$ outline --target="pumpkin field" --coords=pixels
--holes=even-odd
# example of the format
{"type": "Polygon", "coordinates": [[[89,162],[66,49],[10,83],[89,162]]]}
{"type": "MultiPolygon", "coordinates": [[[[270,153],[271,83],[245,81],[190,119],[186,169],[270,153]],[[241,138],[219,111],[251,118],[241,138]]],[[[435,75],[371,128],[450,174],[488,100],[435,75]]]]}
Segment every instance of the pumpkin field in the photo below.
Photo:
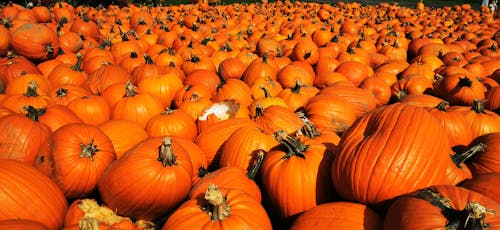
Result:
{"type": "Polygon", "coordinates": [[[282,0],[263,1],[250,3],[228,3],[199,1],[183,4],[144,4],[76,5],[63,1],[52,2],[40,1],[31,6],[10,3],[0,6],[0,224],[0,229],[138,229],[224,229],[228,230],[249,229],[368,229],[400,230],[441,229],[500,229],[500,16],[486,7],[476,8],[466,3],[432,8],[421,1],[407,7],[392,3],[363,4],[356,2],[325,3],[282,0]]]}

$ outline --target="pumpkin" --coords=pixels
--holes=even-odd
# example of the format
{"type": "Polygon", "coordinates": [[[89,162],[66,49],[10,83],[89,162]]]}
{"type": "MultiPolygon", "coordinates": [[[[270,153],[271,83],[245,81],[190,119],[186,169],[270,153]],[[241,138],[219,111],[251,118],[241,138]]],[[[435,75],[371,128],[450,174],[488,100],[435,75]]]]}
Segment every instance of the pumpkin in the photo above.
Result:
{"type": "Polygon", "coordinates": [[[123,119],[138,122],[141,126],[145,127],[151,118],[157,114],[161,113],[163,110],[163,105],[159,99],[147,93],[138,92],[135,86],[129,82],[126,85],[126,96],[117,101],[111,113],[111,119],[123,119]]]}
{"type": "Polygon", "coordinates": [[[64,195],[57,185],[48,177],[35,168],[27,164],[18,161],[5,159],[0,161],[0,177],[4,186],[1,192],[0,220],[19,219],[34,221],[44,225],[48,229],[60,229],[63,225],[64,216],[68,207],[68,204],[64,195]]]}
{"type": "Polygon", "coordinates": [[[453,226],[456,228],[481,229],[486,227],[493,228],[499,225],[500,218],[494,214],[500,207],[498,203],[479,193],[464,188],[447,185],[442,185],[422,189],[399,198],[392,204],[388,211],[384,221],[384,229],[413,229],[416,225],[423,229],[434,228],[445,228],[453,226]]]}
{"type": "Polygon", "coordinates": [[[470,125],[470,131],[472,134],[473,138],[489,133],[500,132],[500,116],[493,112],[484,108],[484,101],[478,99],[474,100],[472,106],[450,106],[449,111],[455,111],[460,112],[466,119],[470,125]]]}
{"type": "Polygon", "coordinates": [[[321,204],[306,211],[299,215],[297,219],[292,224],[289,229],[294,230],[312,228],[323,229],[327,229],[334,225],[336,229],[362,229],[371,230],[382,229],[383,223],[382,217],[373,210],[365,205],[357,203],[341,201],[333,202],[321,204]]]}
{"type": "Polygon", "coordinates": [[[118,215],[126,216],[132,218],[148,220],[153,220],[170,211],[184,200],[187,196],[192,184],[192,164],[188,153],[177,143],[170,138],[166,137],[151,137],[144,140],[128,151],[119,159],[110,164],[98,182],[98,189],[104,203],[110,208],[116,211],[118,215]]]}
{"type": "Polygon", "coordinates": [[[82,123],[82,120],[66,106],[57,104],[53,104],[38,110],[44,114],[38,118],[40,122],[46,124],[52,132],[56,131],[59,128],[67,124],[74,123],[82,123]]]}
{"type": "Polygon", "coordinates": [[[278,131],[275,135],[276,140],[281,143],[280,148],[268,152],[265,156],[261,168],[261,172],[262,186],[264,193],[269,201],[269,207],[275,217],[286,222],[293,220],[296,215],[320,204],[332,201],[335,193],[329,180],[329,165],[333,159],[333,153],[328,151],[325,145],[317,143],[313,143],[305,145],[295,138],[282,131],[278,131]],[[286,189],[290,187],[300,187],[300,190],[286,189]],[[281,178],[289,178],[291,177],[296,178],[293,180],[281,180],[281,178]]]}
{"type": "Polygon", "coordinates": [[[486,99],[485,104],[486,109],[496,112],[498,114],[500,114],[500,86],[495,86],[491,88],[486,92],[485,99],[486,99]]]}
{"type": "Polygon", "coordinates": [[[198,134],[196,124],[193,120],[191,116],[182,110],[178,109],[171,109],[167,108],[165,111],[155,115],[150,119],[145,128],[149,136],[154,137],[172,136],[181,137],[190,140],[194,140],[198,134]]]}
{"type": "Polygon", "coordinates": [[[493,184],[497,184],[500,179],[500,172],[496,172],[492,173],[487,173],[476,175],[472,178],[461,183],[460,186],[468,189],[482,194],[494,200],[498,203],[500,202],[500,190],[495,186],[490,186],[493,184]]]}
{"type": "Polygon", "coordinates": [[[316,126],[320,132],[324,131],[329,132],[341,133],[348,129],[356,120],[356,111],[354,107],[343,97],[332,94],[318,94],[309,100],[304,109],[306,115],[316,126]]]}
{"type": "Polygon", "coordinates": [[[75,99],[80,98],[91,95],[90,91],[89,91],[85,88],[73,85],[60,85],[59,87],[55,87],[50,90],[48,96],[53,99],[51,100],[56,104],[60,104],[65,106],[75,99]]]}
{"type": "Polygon", "coordinates": [[[113,145],[114,150],[117,158],[118,159],[126,152],[140,142],[148,137],[147,133],[141,125],[136,122],[131,121],[127,120],[108,120],[97,125],[110,139],[113,145]]]}
{"type": "Polygon", "coordinates": [[[463,117],[461,113],[450,111],[448,111],[449,103],[446,101],[442,101],[435,107],[428,107],[427,110],[433,115],[440,120],[442,124],[445,128],[448,134],[449,139],[450,143],[450,147],[460,149],[468,145],[473,139],[472,134],[470,131],[470,125],[467,120],[463,117]]]}
{"type": "Polygon", "coordinates": [[[49,127],[38,120],[43,112],[40,110],[31,106],[25,107],[27,114],[25,115],[14,113],[4,116],[0,118],[0,129],[4,136],[0,142],[0,158],[5,159],[12,159],[24,162],[30,164],[36,164],[38,159],[42,161],[48,155],[50,155],[51,132],[49,127]]]}
{"type": "Polygon", "coordinates": [[[338,147],[337,155],[332,164],[331,171],[333,183],[339,195],[345,199],[372,205],[384,206],[384,203],[398,196],[432,185],[441,184],[447,182],[446,173],[451,162],[450,154],[452,153],[446,131],[437,119],[423,108],[399,103],[381,107],[357,120],[343,135],[338,147]],[[405,135],[411,129],[412,136],[405,135]],[[391,159],[390,161],[378,160],[379,159],[391,159]],[[381,180],[375,179],[381,177],[386,179],[381,180]],[[410,137],[413,141],[406,141],[410,137]],[[399,147],[394,149],[395,144],[399,147]],[[413,170],[405,170],[409,168],[413,170]]]}
{"type": "Polygon", "coordinates": [[[84,96],[80,98],[77,98],[68,103],[66,106],[81,119],[83,123],[95,125],[106,121],[110,119],[111,115],[111,110],[109,105],[103,97],[95,95],[91,95],[87,96],[84,96]]]}
{"type": "Polygon", "coordinates": [[[358,118],[371,111],[376,108],[376,98],[366,90],[359,88],[353,87],[353,88],[335,85],[333,85],[322,89],[319,93],[319,95],[333,95],[338,96],[342,98],[350,104],[355,111],[355,117],[358,118]]]}
{"type": "Polygon", "coordinates": [[[249,106],[253,101],[252,92],[249,86],[239,79],[230,78],[222,81],[217,87],[216,94],[211,98],[216,102],[220,102],[224,101],[233,100],[238,103],[245,108],[249,106]]]}
{"type": "Polygon", "coordinates": [[[474,100],[478,99],[483,100],[485,97],[486,88],[476,78],[470,77],[465,74],[453,74],[445,77],[439,81],[436,87],[436,94],[441,97],[447,100],[452,105],[472,105],[474,100]]]}
{"type": "Polygon", "coordinates": [[[500,160],[499,156],[500,151],[498,149],[499,142],[500,132],[495,132],[486,134],[477,137],[471,142],[469,146],[476,146],[478,145],[482,147],[482,152],[474,155],[470,160],[466,162],[469,167],[474,175],[478,175],[486,173],[496,172],[500,172],[500,160]]]}
{"type": "Polygon", "coordinates": [[[112,142],[106,134],[97,127],[93,125],[85,124],[68,124],[60,128],[53,133],[53,145],[52,154],[54,169],[54,180],[64,193],[69,199],[82,198],[87,196],[94,191],[101,176],[106,168],[116,157],[112,142]]]}
{"type": "Polygon", "coordinates": [[[260,151],[267,152],[276,147],[278,143],[271,135],[264,133],[261,129],[253,127],[242,127],[233,132],[226,141],[221,149],[219,163],[219,167],[232,166],[236,166],[242,168],[246,172],[251,170],[257,159],[260,151]]]}
{"type": "Polygon", "coordinates": [[[44,24],[38,23],[27,23],[14,30],[11,34],[11,45],[17,54],[21,55],[31,60],[42,61],[56,57],[58,53],[59,49],[59,43],[57,35],[54,31],[44,24]],[[35,37],[32,35],[34,34],[38,35],[35,37]]]}
{"type": "Polygon", "coordinates": [[[6,86],[13,78],[15,78],[25,74],[41,74],[40,70],[38,69],[36,65],[25,57],[24,56],[16,55],[12,53],[8,53],[6,57],[1,59],[0,64],[0,78],[6,86]]]}
{"type": "Polygon", "coordinates": [[[216,185],[212,184],[207,187],[206,193],[185,202],[169,216],[165,224],[163,225],[162,230],[173,229],[199,228],[212,229],[237,228],[260,229],[272,229],[271,222],[265,210],[259,202],[245,192],[238,189],[229,189],[225,191],[218,188],[216,185]]]}

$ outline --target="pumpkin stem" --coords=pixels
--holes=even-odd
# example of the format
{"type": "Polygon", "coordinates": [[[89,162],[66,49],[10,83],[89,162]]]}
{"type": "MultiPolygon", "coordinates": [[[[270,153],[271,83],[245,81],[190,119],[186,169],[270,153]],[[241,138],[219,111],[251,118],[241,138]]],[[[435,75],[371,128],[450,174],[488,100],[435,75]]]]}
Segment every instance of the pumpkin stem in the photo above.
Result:
{"type": "Polygon", "coordinates": [[[302,87],[299,82],[299,80],[296,80],[296,83],[294,87],[292,89],[291,87],[291,92],[295,94],[300,94],[300,90],[302,87]]]}
{"type": "Polygon", "coordinates": [[[172,139],[168,137],[164,137],[162,140],[162,144],[160,148],[159,154],[158,161],[162,162],[163,167],[176,165],[177,164],[175,155],[173,151],[172,144],[172,139]]]}
{"type": "Polygon", "coordinates": [[[304,126],[301,128],[300,132],[307,137],[311,139],[321,135],[314,124],[307,118],[304,112],[298,111],[300,112],[296,112],[296,113],[300,119],[304,122],[304,126]]]}
{"type": "Polygon", "coordinates": [[[83,55],[80,53],[78,53],[76,54],[77,60],[76,64],[71,68],[75,71],[77,71],[81,72],[82,70],[81,71],[82,57],[83,55]]]}
{"type": "Polygon", "coordinates": [[[154,64],[154,62],[151,57],[147,54],[144,54],[145,62],[147,64],[154,64]]]}
{"type": "Polygon", "coordinates": [[[269,98],[272,97],[272,96],[268,89],[262,85],[258,85],[260,86],[258,87],[264,91],[264,94],[265,98],[269,98]]]}
{"type": "Polygon", "coordinates": [[[247,177],[251,179],[254,179],[258,172],[262,164],[264,157],[264,151],[260,149],[256,155],[256,160],[255,158],[254,163],[250,168],[247,173],[247,177]]]}
{"type": "Polygon", "coordinates": [[[482,152],[486,149],[487,145],[483,143],[479,143],[479,144],[473,146],[469,148],[465,151],[461,153],[458,153],[452,156],[451,157],[453,161],[457,166],[457,167],[461,168],[461,164],[477,154],[478,152],[482,152]]]}
{"type": "Polygon", "coordinates": [[[403,97],[408,96],[408,92],[404,89],[399,91],[394,95],[398,102],[399,101],[403,98],[403,97]]]}
{"type": "Polygon", "coordinates": [[[193,54],[192,53],[190,61],[196,63],[200,62],[200,58],[197,56],[193,54]]]}
{"type": "Polygon", "coordinates": [[[303,145],[298,139],[293,137],[289,135],[284,131],[282,130],[278,130],[274,135],[275,139],[287,148],[287,152],[285,156],[282,157],[282,159],[286,159],[292,156],[296,156],[298,157],[305,158],[304,152],[308,149],[309,145],[303,145]]]}
{"type": "Polygon", "coordinates": [[[174,110],[168,107],[160,114],[167,115],[169,115],[173,113],[174,111],[174,110]]]}
{"type": "Polygon", "coordinates": [[[312,51],[309,51],[304,54],[304,59],[307,59],[311,57],[312,53],[312,51]]]}
{"type": "Polygon", "coordinates": [[[135,96],[137,93],[136,89],[138,88],[129,81],[126,84],[125,88],[126,92],[126,96],[129,97],[135,96]]]}
{"type": "Polygon", "coordinates": [[[472,108],[471,109],[475,112],[479,114],[486,114],[484,106],[484,102],[486,101],[479,99],[475,99],[473,102],[472,108]]]}
{"type": "Polygon", "coordinates": [[[218,188],[215,184],[210,184],[207,189],[205,193],[205,199],[210,205],[211,206],[209,211],[208,212],[211,217],[212,222],[213,221],[221,221],[225,219],[230,216],[231,212],[230,207],[231,206],[227,205],[226,200],[223,194],[218,188]]]}
{"type": "Polygon", "coordinates": [[[46,108],[37,109],[34,107],[30,105],[26,106],[23,106],[23,109],[27,112],[26,116],[31,120],[36,122],[39,121],[39,117],[44,114],[45,114],[46,110],[46,108]]]}
{"type": "Polygon", "coordinates": [[[472,81],[472,80],[467,77],[462,77],[464,78],[460,78],[458,84],[461,87],[471,87],[473,82],[472,81]]]}
{"type": "Polygon", "coordinates": [[[201,166],[200,166],[198,170],[198,177],[201,178],[202,178],[210,173],[205,167],[201,166]]]}
{"type": "Polygon", "coordinates": [[[449,106],[449,102],[445,100],[442,100],[435,108],[441,111],[447,111],[447,107],[449,106]]]}
{"type": "Polygon", "coordinates": [[[63,88],[59,88],[56,92],[56,96],[59,97],[63,97],[67,96],[68,90],[68,89],[63,88]]]}
{"type": "Polygon", "coordinates": [[[255,108],[256,109],[255,114],[256,117],[260,117],[263,116],[264,110],[264,108],[262,104],[260,103],[258,103],[255,108]]]}
{"type": "Polygon", "coordinates": [[[485,207],[479,203],[475,202],[468,202],[463,210],[457,210],[453,208],[448,199],[444,197],[440,194],[434,191],[430,188],[426,188],[418,192],[417,197],[431,203],[434,206],[439,208],[444,216],[448,221],[445,229],[476,229],[488,229],[488,224],[483,222],[487,214],[495,214],[495,211],[485,207]]]}
{"type": "Polygon", "coordinates": [[[93,159],[93,157],[99,150],[95,144],[94,146],[94,140],[92,139],[88,145],[82,144],[84,143],[80,143],[80,148],[81,146],[82,150],[80,154],[80,158],[86,157],[91,159],[92,161],[93,159]]]}
{"type": "Polygon", "coordinates": [[[27,90],[24,96],[29,97],[35,97],[39,96],[39,93],[38,95],[37,90],[39,86],[37,82],[35,81],[30,81],[28,84],[27,90]]]}
{"type": "Polygon", "coordinates": [[[52,56],[54,54],[55,50],[53,46],[51,45],[53,44],[49,44],[45,46],[45,50],[48,55],[48,56],[52,56]]]}
{"type": "Polygon", "coordinates": [[[126,32],[125,34],[119,25],[118,27],[119,31],[122,39],[122,41],[129,41],[129,37],[128,39],[126,32]]]}

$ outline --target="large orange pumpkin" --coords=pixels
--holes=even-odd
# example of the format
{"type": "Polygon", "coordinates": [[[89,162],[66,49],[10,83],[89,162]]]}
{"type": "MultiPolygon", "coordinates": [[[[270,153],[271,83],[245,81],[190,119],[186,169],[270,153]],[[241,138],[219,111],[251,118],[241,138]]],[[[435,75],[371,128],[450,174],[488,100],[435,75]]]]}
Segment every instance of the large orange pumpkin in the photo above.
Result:
{"type": "Polygon", "coordinates": [[[11,33],[11,45],[17,54],[21,55],[29,59],[34,60],[41,61],[53,58],[58,55],[59,47],[59,43],[58,38],[56,32],[51,29],[47,26],[43,24],[32,23],[28,23],[21,26],[11,33]]]}
{"type": "Polygon", "coordinates": [[[62,228],[64,216],[68,207],[68,204],[64,195],[57,185],[49,178],[33,167],[27,164],[18,161],[10,160],[0,160],[0,178],[3,184],[0,197],[0,220],[17,219],[22,219],[35,221],[44,225],[49,229],[58,229],[62,228]]]}
{"type": "Polygon", "coordinates": [[[381,107],[357,120],[343,135],[338,147],[337,155],[332,165],[331,170],[333,182],[338,193],[345,199],[373,205],[380,205],[398,196],[432,185],[446,183],[446,171],[451,162],[450,154],[452,153],[446,131],[439,121],[423,108],[399,103],[390,105],[381,107]]]}

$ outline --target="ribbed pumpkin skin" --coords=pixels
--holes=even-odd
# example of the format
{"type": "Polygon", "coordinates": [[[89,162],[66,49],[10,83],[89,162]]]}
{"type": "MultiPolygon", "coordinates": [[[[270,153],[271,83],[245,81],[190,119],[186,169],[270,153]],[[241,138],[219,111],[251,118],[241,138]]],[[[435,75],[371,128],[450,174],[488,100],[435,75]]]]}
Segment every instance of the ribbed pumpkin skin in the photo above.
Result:
{"type": "Polygon", "coordinates": [[[235,131],[227,140],[222,147],[220,155],[219,167],[232,166],[238,166],[246,172],[252,167],[260,149],[267,153],[274,147],[278,146],[279,144],[272,136],[264,133],[261,129],[253,127],[242,127],[235,131]]]}
{"type": "Polygon", "coordinates": [[[477,175],[494,172],[500,172],[500,132],[487,133],[489,134],[482,135],[474,139],[470,145],[473,146],[482,143],[486,145],[485,150],[474,155],[472,159],[466,163],[472,172],[473,175],[477,175]]]}
{"type": "Polygon", "coordinates": [[[495,172],[493,173],[488,173],[477,175],[461,184],[460,186],[477,192],[487,196],[495,201],[500,204],[500,188],[497,186],[491,186],[500,184],[500,172],[495,172]]]}
{"type": "Polygon", "coordinates": [[[0,181],[2,181],[2,188],[0,191],[0,220],[15,219],[24,219],[36,221],[42,223],[49,229],[58,229],[62,228],[64,216],[68,207],[68,204],[64,195],[57,185],[35,168],[24,163],[12,160],[0,160],[0,181]]]}
{"type": "Polygon", "coordinates": [[[338,201],[340,202],[334,202],[321,204],[302,213],[293,223],[290,228],[290,230],[310,229],[327,229],[350,230],[354,229],[375,230],[382,229],[383,219],[372,209],[362,204],[350,202],[338,201]]]}
{"type": "MultiPolygon", "coordinates": [[[[387,213],[385,218],[384,225],[384,230],[391,230],[395,229],[406,230],[437,229],[446,229],[448,221],[444,216],[440,208],[434,206],[428,201],[416,197],[420,191],[416,192],[399,198],[392,204],[387,213]]],[[[487,229],[500,229],[500,216],[498,216],[500,205],[489,198],[479,193],[460,187],[445,185],[431,187],[431,189],[450,201],[451,207],[457,210],[463,210],[468,202],[476,202],[487,208],[497,212],[497,214],[487,214],[483,222],[490,225],[487,229]]]]}
{"type": "Polygon", "coordinates": [[[34,230],[49,230],[46,226],[38,222],[30,220],[16,219],[9,219],[11,220],[6,220],[0,221],[0,229],[19,230],[27,230],[25,229],[34,230]]]}
{"type": "Polygon", "coordinates": [[[202,150],[204,151],[208,166],[210,166],[214,160],[214,163],[218,165],[218,160],[220,156],[219,150],[225,141],[238,129],[242,127],[255,127],[258,125],[250,119],[242,118],[232,118],[226,120],[215,123],[209,126],[205,130],[201,131],[194,142],[199,145],[202,150]]]}
{"type": "Polygon", "coordinates": [[[112,142],[106,134],[97,127],[93,125],[85,124],[70,124],[63,126],[53,133],[53,150],[52,154],[54,165],[54,177],[56,182],[68,198],[81,198],[90,194],[97,187],[97,183],[108,165],[116,159],[116,157],[112,142]],[[96,148],[96,152],[83,152],[86,147],[96,148]]]}
{"type": "Polygon", "coordinates": [[[448,135],[438,120],[423,108],[398,103],[382,107],[362,117],[345,132],[339,144],[337,155],[332,165],[331,170],[333,183],[340,196],[347,200],[356,201],[366,204],[378,204],[403,194],[432,185],[443,183],[446,175],[446,169],[451,162],[448,135]]]}
{"type": "Polygon", "coordinates": [[[112,141],[114,150],[115,150],[116,158],[118,159],[127,151],[132,148],[137,144],[148,137],[148,134],[140,124],[136,122],[127,120],[109,120],[104,122],[97,125],[110,139],[112,141]]]}
{"type": "Polygon", "coordinates": [[[206,230],[219,229],[248,229],[271,230],[272,228],[270,220],[265,210],[259,202],[245,192],[238,189],[232,189],[224,191],[221,187],[221,191],[224,193],[225,201],[230,207],[230,216],[221,221],[212,221],[210,216],[201,208],[207,203],[203,197],[203,195],[198,197],[197,199],[191,199],[182,204],[168,219],[162,229],[163,230],[174,229],[172,230],[183,229],[202,229],[206,230]]]}
{"type": "Polygon", "coordinates": [[[105,204],[119,215],[138,219],[151,220],[157,218],[166,213],[185,199],[188,194],[192,184],[192,164],[188,154],[174,139],[172,142],[172,147],[177,163],[171,166],[163,166],[161,161],[158,160],[159,156],[159,150],[162,143],[162,137],[151,137],[142,141],[126,153],[119,159],[115,161],[108,167],[98,183],[99,192],[105,204]]]}

